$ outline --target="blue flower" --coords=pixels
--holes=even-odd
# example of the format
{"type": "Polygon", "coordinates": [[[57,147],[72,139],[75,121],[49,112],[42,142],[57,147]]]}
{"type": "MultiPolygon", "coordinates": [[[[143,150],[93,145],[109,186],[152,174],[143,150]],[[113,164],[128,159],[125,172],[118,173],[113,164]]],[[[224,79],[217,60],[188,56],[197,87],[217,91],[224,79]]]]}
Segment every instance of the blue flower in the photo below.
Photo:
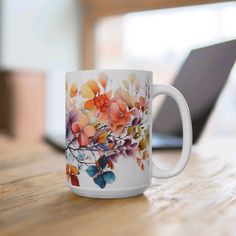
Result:
{"type": "Polygon", "coordinates": [[[113,172],[111,171],[104,171],[104,170],[107,165],[107,159],[105,155],[102,155],[98,160],[98,164],[97,166],[93,165],[89,166],[86,170],[87,174],[91,177],[93,177],[94,183],[98,185],[101,189],[105,188],[106,184],[112,184],[115,180],[115,176],[113,172]]]}

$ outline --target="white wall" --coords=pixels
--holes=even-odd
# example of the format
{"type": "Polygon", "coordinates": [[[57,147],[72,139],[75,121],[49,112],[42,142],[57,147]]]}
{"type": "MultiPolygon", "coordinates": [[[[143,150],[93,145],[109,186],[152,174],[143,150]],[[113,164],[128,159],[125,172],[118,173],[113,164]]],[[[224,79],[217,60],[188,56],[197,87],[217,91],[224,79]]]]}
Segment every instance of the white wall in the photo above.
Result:
{"type": "Polygon", "coordinates": [[[77,0],[3,0],[2,3],[2,51],[1,66],[7,68],[14,69],[18,68],[42,70],[46,72],[48,76],[46,91],[46,126],[48,133],[57,133],[64,132],[64,76],[66,71],[79,69],[80,65],[80,44],[81,22],[81,16],[82,12],[80,2],[77,0]]]}

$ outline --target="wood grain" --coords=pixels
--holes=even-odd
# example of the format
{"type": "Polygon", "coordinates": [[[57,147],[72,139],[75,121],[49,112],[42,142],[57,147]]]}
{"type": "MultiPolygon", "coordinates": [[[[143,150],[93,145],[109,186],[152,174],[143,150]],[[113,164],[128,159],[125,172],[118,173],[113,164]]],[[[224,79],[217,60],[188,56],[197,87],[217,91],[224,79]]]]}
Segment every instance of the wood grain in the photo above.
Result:
{"type": "MultiPolygon", "coordinates": [[[[9,141],[0,145],[0,235],[97,235],[187,235],[235,235],[236,209],[236,155],[234,149],[236,139],[222,139],[204,143],[195,148],[188,166],[183,173],[176,177],[166,180],[153,179],[152,184],[145,194],[137,197],[113,200],[90,199],[76,196],[65,186],[64,161],[64,156],[43,143],[21,143],[9,141]]],[[[155,152],[153,156],[160,161],[165,161],[167,166],[173,165],[179,155],[179,151],[167,151],[165,152],[155,152]]]]}
{"type": "Polygon", "coordinates": [[[216,3],[223,2],[227,2],[227,0],[138,0],[140,1],[134,0],[118,0],[114,1],[106,0],[83,0],[84,7],[87,12],[91,15],[97,18],[106,16],[117,15],[123,14],[131,12],[151,10],[157,9],[172,8],[177,7],[190,6],[204,4],[216,3]]]}

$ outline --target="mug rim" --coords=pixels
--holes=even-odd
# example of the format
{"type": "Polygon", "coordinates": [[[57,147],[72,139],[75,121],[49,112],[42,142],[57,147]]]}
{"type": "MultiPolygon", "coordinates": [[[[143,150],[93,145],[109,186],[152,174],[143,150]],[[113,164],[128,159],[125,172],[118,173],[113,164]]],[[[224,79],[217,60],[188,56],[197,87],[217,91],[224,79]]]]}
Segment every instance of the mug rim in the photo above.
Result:
{"type": "Polygon", "coordinates": [[[143,72],[151,74],[153,74],[153,72],[148,70],[130,69],[90,69],[86,70],[78,70],[66,72],[66,78],[69,75],[81,73],[81,72],[84,73],[99,72],[97,73],[102,72],[129,72],[136,72],[138,73],[143,72]]]}

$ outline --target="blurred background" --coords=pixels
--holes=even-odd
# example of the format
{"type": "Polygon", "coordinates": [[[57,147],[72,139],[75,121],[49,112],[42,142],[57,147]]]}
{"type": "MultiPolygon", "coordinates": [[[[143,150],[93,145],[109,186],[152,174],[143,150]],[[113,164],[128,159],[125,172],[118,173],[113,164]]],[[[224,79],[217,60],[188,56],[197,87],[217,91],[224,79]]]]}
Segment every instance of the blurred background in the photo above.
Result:
{"type": "MultiPolygon", "coordinates": [[[[64,134],[64,80],[66,72],[83,69],[119,69],[125,68],[150,70],[154,72],[154,82],[171,84],[190,51],[194,49],[236,39],[236,1],[192,0],[176,0],[172,1],[158,0],[118,0],[114,1],[104,0],[33,0],[0,0],[0,143],[6,138],[24,140],[39,140],[46,136],[58,136],[64,134]]],[[[236,115],[236,70],[235,65],[207,123],[204,133],[205,138],[220,134],[235,135],[236,131],[235,119],[236,115]]],[[[154,111],[158,111],[161,101],[154,104],[154,111]]]]}

